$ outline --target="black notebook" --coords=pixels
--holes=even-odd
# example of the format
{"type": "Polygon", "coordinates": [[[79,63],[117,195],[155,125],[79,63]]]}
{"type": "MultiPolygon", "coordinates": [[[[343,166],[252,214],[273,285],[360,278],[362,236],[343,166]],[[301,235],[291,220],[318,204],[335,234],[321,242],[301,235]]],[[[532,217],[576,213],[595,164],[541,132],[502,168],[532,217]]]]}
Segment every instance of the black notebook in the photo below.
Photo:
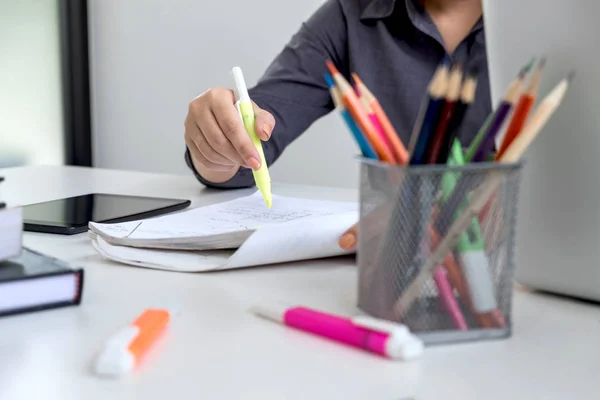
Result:
{"type": "Polygon", "coordinates": [[[68,263],[28,249],[24,248],[19,256],[0,262],[0,316],[22,313],[54,308],[77,305],[80,303],[83,289],[83,280],[84,274],[83,269],[73,267],[68,263]]]}

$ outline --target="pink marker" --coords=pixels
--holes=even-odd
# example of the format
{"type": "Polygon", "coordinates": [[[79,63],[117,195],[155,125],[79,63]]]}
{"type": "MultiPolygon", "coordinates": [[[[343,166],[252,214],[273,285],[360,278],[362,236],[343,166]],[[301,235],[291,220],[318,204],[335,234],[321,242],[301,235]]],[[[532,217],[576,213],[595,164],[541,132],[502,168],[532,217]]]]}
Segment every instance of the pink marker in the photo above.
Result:
{"type": "Polygon", "coordinates": [[[252,308],[254,313],[265,318],[320,336],[393,359],[411,360],[420,356],[423,351],[424,346],[421,340],[409,332],[406,326],[369,317],[356,317],[352,319],[329,314],[301,306],[294,306],[290,307],[273,305],[252,308]]]}

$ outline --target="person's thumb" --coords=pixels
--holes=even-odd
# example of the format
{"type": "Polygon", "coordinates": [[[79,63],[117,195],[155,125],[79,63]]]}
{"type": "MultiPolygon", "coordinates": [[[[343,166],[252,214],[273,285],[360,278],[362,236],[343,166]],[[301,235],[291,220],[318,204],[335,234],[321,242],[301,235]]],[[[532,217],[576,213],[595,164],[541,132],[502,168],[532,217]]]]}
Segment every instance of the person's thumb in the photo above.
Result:
{"type": "Polygon", "coordinates": [[[254,112],[255,116],[255,129],[257,134],[261,140],[265,141],[269,140],[275,126],[275,120],[273,116],[268,112],[262,109],[253,103],[254,112]]]}
{"type": "Polygon", "coordinates": [[[353,225],[353,226],[343,233],[338,242],[339,246],[346,251],[353,250],[356,246],[358,230],[358,223],[353,225]]]}

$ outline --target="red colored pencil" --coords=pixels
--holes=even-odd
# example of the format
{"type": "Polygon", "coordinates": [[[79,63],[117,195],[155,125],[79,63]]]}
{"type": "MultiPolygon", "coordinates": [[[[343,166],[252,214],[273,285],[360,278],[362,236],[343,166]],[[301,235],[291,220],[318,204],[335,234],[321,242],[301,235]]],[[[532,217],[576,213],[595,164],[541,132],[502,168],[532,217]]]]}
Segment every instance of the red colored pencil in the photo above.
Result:
{"type": "Polygon", "coordinates": [[[527,89],[520,98],[515,110],[500,147],[495,158],[497,162],[502,155],[517,136],[523,128],[532,108],[535,103],[545,63],[545,59],[541,59],[535,72],[532,77],[529,85],[527,89]]]}
{"type": "Polygon", "coordinates": [[[429,144],[429,147],[426,152],[426,164],[433,164],[437,161],[447,130],[450,121],[453,115],[454,109],[460,95],[463,73],[461,65],[456,65],[451,71],[449,80],[448,91],[432,138],[429,144]]]}

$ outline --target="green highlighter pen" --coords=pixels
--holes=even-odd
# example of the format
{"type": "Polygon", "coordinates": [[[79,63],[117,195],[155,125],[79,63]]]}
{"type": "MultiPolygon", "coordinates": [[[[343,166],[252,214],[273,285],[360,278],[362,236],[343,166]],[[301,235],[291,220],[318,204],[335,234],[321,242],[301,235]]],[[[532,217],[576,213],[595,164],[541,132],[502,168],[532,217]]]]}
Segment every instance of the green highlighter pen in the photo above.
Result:
{"type": "MultiPolygon", "coordinates": [[[[457,258],[462,268],[467,282],[472,303],[476,312],[485,313],[495,310],[497,307],[497,303],[492,276],[490,271],[488,259],[485,252],[485,244],[478,219],[473,217],[470,228],[464,231],[460,236],[456,249],[458,254],[457,258]]],[[[446,173],[443,178],[442,187],[444,201],[449,198],[456,184],[458,178],[456,173],[446,173]]],[[[458,140],[455,140],[452,146],[451,155],[448,160],[448,165],[464,165],[465,162],[462,149],[458,140]]],[[[457,213],[458,216],[465,207],[460,207],[457,213]]],[[[465,200],[466,204],[470,199],[469,195],[465,200]]]]}
{"type": "Polygon", "coordinates": [[[271,181],[261,141],[257,135],[255,129],[255,118],[253,106],[247,89],[241,68],[235,66],[232,71],[235,87],[236,106],[246,130],[250,137],[252,142],[259,153],[261,165],[259,169],[255,171],[253,169],[253,174],[257,188],[261,193],[268,207],[272,207],[271,181]]]}

